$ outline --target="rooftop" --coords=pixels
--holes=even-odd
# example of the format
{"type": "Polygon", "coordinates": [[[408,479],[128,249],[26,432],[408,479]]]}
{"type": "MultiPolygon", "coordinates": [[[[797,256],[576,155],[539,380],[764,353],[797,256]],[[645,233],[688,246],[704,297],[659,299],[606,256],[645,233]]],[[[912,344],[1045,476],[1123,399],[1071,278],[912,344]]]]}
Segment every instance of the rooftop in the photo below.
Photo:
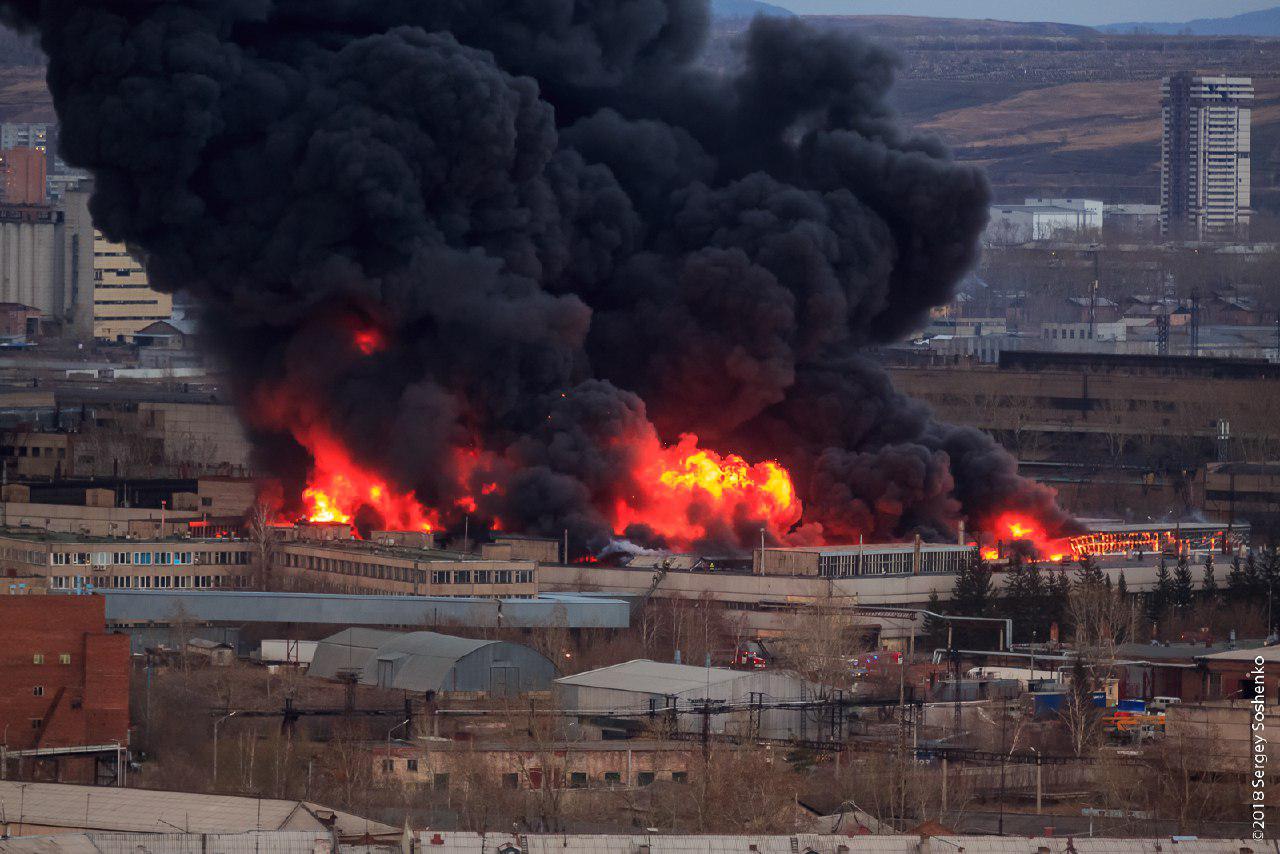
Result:
{"type": "Polygon", "coordinates": [[[179,792],[47,783],[23,783],[0,781],[0,814],[11,818],[21,814],[24,824],[73,829],[157,833],[179,830],[194,833],[237,833],[259,829],[276,830],[324,831],[327,818],[336,817],[339,834],[395,832],[395,828],[308,802],[179,792]]]}
{"type": "MultiPolygon", "coordinates": [[[[913,553],[917,545],[911,542],[903,543],[874,543],[843,545],[804,546],[792,547],[771,547],[764,550],[770,552],[793,552],[814,553],[825,555],[888,554],[897,553],[913,553]]],[[[921,543],[920,547],[922,551],[935,552],[958,551],[970,551],[974,546],[951,543],[921,543]]]]}
{"type": "Polygon", "coordinates": [[[754,675],[749,671],[739,671],[723,668],[696,666],[638,659],[557,679],[557,684],[657,694],[677,694],[754,675]]]}

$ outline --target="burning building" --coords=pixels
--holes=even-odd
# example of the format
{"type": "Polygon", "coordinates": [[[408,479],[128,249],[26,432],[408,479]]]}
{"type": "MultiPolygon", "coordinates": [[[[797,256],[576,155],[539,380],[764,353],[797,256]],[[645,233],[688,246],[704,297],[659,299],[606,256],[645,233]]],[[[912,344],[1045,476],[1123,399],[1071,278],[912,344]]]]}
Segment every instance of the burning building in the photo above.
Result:
{"type": "Polygon", "coordinates": [[[1234,553],[1250,544],[1251,526],[1247,523],[1200,522],[1128,523],[1104,522],[1087,522],[1088,533],[1070,537],[1068,541],[1073,554],[1077,557],[1140,554],[1180,554],[1184,552],[1201,552],[1234,553]]]}
{"type": "Polygon", "coordinates": [[[93,218],[106,235],[141,252],[156,288],[186,291],[204,306],[203,331],[231,373],[261,468],[277,476],[282,512],[369,529],[424,530],[463,525],[568,539],[580,553],[623,539],[642,546],[742,551],[762,538],[775,545],[954,537],[962,521],[977,532],[1012,510],[1056,537],[1071,527],[1048,490],[1018,476],[1015,461],[979,431],[947,425],[893,389],[885,373],[859,352],[914,330],[974,263],[990,197],[980,171],[954,163],[938,141],[899,129],[887,104],[895,56],[852,35],[815,31],[799,20],[757,19],[741,37],[734,71],[716,74],[697,63],[710,19],[706,0],[622,0],[616,3],[426,3],[284,0],[268,4],[8,1],[0,4],[6,22],[37,32],[46,53],[64,160],[94,172],[93,218]]]}

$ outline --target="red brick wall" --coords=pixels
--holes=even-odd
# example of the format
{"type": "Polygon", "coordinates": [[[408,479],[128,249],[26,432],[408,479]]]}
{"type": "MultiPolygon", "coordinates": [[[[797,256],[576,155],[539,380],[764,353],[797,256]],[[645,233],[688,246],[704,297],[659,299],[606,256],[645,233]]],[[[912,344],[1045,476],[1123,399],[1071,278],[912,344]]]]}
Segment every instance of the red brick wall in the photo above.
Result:
{"type": "Polygon", "coordinates": [[[10,748],[108,743],[127,740],[129,657],[128,637],[104,634],[104,606],[101,596],[51,596],[26,597],[0,596],[0,730],[10,748]],[[35,663],[35,655],[43,655],[43,663],[35,663]],[[70,655],[69,663],[61,663],[62,655],[70,655]],[[42,721],[39,728],[32,726],[32,720],[42,721]],[[37,685],[43,690],[36,696],[37,685]]]}

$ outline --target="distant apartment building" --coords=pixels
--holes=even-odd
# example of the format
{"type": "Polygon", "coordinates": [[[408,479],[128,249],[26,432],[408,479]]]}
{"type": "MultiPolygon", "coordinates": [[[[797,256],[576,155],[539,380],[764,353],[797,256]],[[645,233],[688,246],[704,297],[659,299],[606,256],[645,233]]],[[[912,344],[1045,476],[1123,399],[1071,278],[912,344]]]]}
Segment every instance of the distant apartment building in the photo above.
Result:
{"type": "Polygon", "coordinates": [[[1033,197],[1025,199],[1025,203],[1020,205],[996,205],[989,208],[989,223],[983,238],[988,245],[1011,245],[1043,240],[1074,239],[1100,234],[1103,222],[1103,201],[1086,199],[1033,197]]]}
{"type": "Polygon", "coordinates": [[[1251,77],[1199,76],[1183,73],[1162,80],[1161,201],[1161,233],[1196,239],[1232,234],[1248,226],[1251,212],[1250,176],[1251,117],[1254,93],[1251,77]]]}
{"type": "Polygon", "coordinates": [[[157,321],[169,319],[172,313],[172,296],[151,288],[146,272],[141,263],[132,256],[124,244],[110,241],[95,229],[94,236],[94,313],[93,336],[101,340],[126,341],[139,331],[157,321]]]}
{"type": "Polygon", "coordinates": [[[38,150],[48,158],[54,154],[55,125],[48,123],[5,122],[0,125],[0,151],[18,148],[30,148],[38,150]]]}
{"type": "MultiPolygon", "coordinates": [[[[127,635],[106,633],[103,597],[91,596],[0,596],[0,683],[6,687],[0,694],[0,728],[5,732],[5,751],[27,751],[129,743],[129,683],[130,649],[127,635]]],[[[92,781],[93,756],[69,756],[45,759],[56,766],[41,771],[56,779],[77,778],[92,781]]]]}

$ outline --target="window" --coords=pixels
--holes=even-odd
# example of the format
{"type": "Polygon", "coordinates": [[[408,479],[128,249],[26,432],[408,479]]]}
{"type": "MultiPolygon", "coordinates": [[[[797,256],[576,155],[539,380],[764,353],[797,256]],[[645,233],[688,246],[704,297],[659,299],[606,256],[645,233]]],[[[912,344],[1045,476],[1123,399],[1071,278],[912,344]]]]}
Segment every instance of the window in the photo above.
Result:
{"type": "Polygon", "coordinates": [[[62,653],[64,654],[59,654],[59,663],[62,665],[71,665],[71,655],[67,653],[62,653]]]}
{"type": "Polygon", "coordinates": [[[471,581],[471,570],[458,570],[453,572],[453,583],[458,584],[469,584],[471,581]]]}
{"type": "Polygon", "coordinates": [[[40,665],[44,663],[44,655],[38,653],[33,655],[33,664],[40,665]]]}
{"type": "Polygon", "coordinates": [[[42,719],[38,718],[34,718],[30,719],[31,729],[39,729],[42,724],[42,719]]]}
{"type": "Polygon", "coordinates": [[[407,770],[411,772],[418,772],[418,759],[408,759],[406,763],[407,770]]]}
{"type": "Polygon", "coordinates": [[[587,774],[584,772],[570,772],[569,787],[577,789],[586,788],[587,786],[587,774]]]}
{"type": "Polygon", "coordinates": [[[504,788],[513,789],[517,789],[519,786],[519,775],[515,773],[508,773],[503,775],[502,780],[504,788]]]}
{"type": "Polygon", "coordinates": [[[449,774],[445,773],[438,773],[434,775],[433,782],[433,788],[437,791],[446,791],[449,787],[449,774]]]}
{"type": "Polygon", "coordinates": [[[686,783],[688,779],[688,775],[686,771],[673,771],[671,775],[672,781],[678,783],[686,783]]]}
{"type": "Polygon", "coordinates": [[[391,773],[394,768],[394,759],[384,759],[382,762],[382,768],[383,772],[387,773],[391,773]]]}
{"type": "Polygon", "coordinates": [[[41,685],[37,685],[33,687],[33,696],[38,697],[42,697],[44,694],[44,687],[41,685]]]}
{"type": "Polygon", "coordinates": [[[640,786],[647,786],[653,783],[655,779],[655,773],[650,771],[640,772],[637,776],[637,781],[640,786]]]}
{"type": "Polygon", "coordinates": [[[450,583],[450,573],[447,571],[433,570],[431,573],[431,584],[435,585],[442,584],[446,584],[450,583]]]}
{"type": "Polygon", "coordinates": [[[607,785],[621,785],[621,777],[620,772],[604,772],[604,780],[607,785]]]}

